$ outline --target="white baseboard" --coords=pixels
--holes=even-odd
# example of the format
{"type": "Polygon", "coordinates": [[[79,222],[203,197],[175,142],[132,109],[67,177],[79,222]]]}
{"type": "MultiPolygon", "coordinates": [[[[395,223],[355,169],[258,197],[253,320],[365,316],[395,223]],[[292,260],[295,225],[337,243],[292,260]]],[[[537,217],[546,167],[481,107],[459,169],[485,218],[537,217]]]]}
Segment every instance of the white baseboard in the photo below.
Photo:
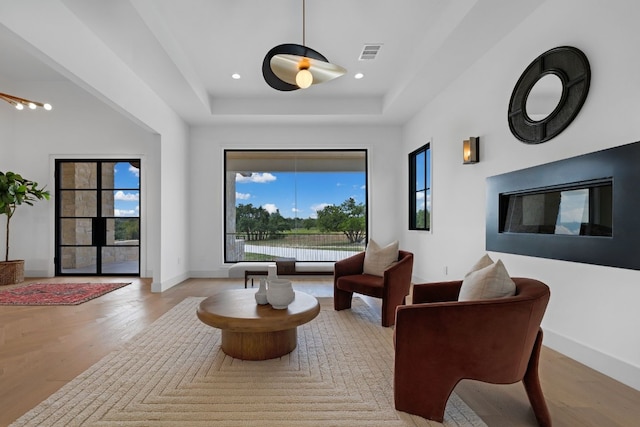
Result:
{"type": "Polygon", "coordinates": [[[189,278],[229,278],[228,269],[220,269],[218,270],[211,270],[189,271],[189,278]]]}
{"type": "Polygon", "coordinates": [[[629,363],[606,354],[575,341],[567,337],[546,329],[544,329],[544,345],[565,355],[634,389],[640,390],[640,368],[629,363]]]}
{"type": "Polygon", "coordinates": [[[25,270],[24,273],[24,277],[27,278],[41,278],[54,277],[46,270],[25,270]]]}
{"type": "Polygon", "coordinates": [[[156,292],[161,292],[165,291],[178,284],[186,280],[190,277],[188,273],[184,273],[169,280],[164,281],[160,283],[154,282],[151,285],[151,292],[158,293],[156,292]]]}

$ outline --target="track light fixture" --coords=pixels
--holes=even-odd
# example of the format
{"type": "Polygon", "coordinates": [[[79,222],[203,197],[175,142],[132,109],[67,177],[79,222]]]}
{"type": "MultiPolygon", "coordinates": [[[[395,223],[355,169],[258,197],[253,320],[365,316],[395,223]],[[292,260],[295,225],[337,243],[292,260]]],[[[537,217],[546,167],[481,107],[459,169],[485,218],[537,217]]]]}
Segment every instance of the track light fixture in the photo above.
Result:
{"type": "Polygon", "coordinates": [[[320,53],[305,46],[305,11],[306,7],[305,0],[303,0],[303,44],[281,44],[271,49],[264,58],[262,70],[265,81],[273,88],[282,91],[289,91],[308,88],[312,85],[322,83],[344,75],[347,70],[340,66],[331,63],[320,53]]]}
{"type": "Polygon", "coordinates": [[[47,103],[42,103],[18,97],[4,93],[0,93],[0,99],[1,99],[14,106],[18,110],[23,110],[26,106],[30,109],[43,108],[46,110],[51,110],[52,106],[47,103]]]}

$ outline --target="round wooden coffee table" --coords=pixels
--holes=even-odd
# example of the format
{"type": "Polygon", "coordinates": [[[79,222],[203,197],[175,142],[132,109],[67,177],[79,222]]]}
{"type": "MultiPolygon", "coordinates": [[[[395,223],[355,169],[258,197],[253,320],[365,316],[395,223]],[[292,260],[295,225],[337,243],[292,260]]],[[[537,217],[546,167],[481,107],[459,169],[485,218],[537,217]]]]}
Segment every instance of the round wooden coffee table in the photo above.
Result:
{"type": "Polygon", "coordinates": [[[274,309],[269,305],[257,305],[255,298],[255,290],[251,289],[225,290],[207,298],[201,302],[197,310],[197,317],[206,324],[222,330],[222,349],[227,355],[244,360],[264,360],[279,357],[289,353],[297,346],[297,327],[314,319],[320,311],[320,306],[316,298],[303,292],[295,291],[295,300],[285,309],[274,309]]]}

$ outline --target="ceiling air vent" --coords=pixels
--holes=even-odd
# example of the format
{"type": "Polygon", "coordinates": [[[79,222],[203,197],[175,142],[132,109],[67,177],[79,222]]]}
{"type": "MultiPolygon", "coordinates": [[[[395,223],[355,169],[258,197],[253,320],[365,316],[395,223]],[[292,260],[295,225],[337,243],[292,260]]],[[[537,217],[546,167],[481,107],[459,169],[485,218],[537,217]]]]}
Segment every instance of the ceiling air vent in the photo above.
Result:
{"type": "Polygon", "coordinates": [[[376,57],[382,45],[383,44],[379,43],[377,44],[365,44],[361,53],[359,57],[359,60],[363,61],[364,60],[374,60],[376,57]]]}

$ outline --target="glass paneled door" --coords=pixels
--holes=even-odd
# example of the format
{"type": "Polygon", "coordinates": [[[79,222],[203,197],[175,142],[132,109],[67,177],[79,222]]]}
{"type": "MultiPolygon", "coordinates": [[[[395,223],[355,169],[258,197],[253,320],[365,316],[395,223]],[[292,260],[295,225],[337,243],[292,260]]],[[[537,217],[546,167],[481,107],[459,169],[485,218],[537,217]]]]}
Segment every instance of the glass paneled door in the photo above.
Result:
{"type": "Polygon", "coordinates": [[[56,275],[140,275],[140,159],[125,160],[56,160],[56,275]]]}

